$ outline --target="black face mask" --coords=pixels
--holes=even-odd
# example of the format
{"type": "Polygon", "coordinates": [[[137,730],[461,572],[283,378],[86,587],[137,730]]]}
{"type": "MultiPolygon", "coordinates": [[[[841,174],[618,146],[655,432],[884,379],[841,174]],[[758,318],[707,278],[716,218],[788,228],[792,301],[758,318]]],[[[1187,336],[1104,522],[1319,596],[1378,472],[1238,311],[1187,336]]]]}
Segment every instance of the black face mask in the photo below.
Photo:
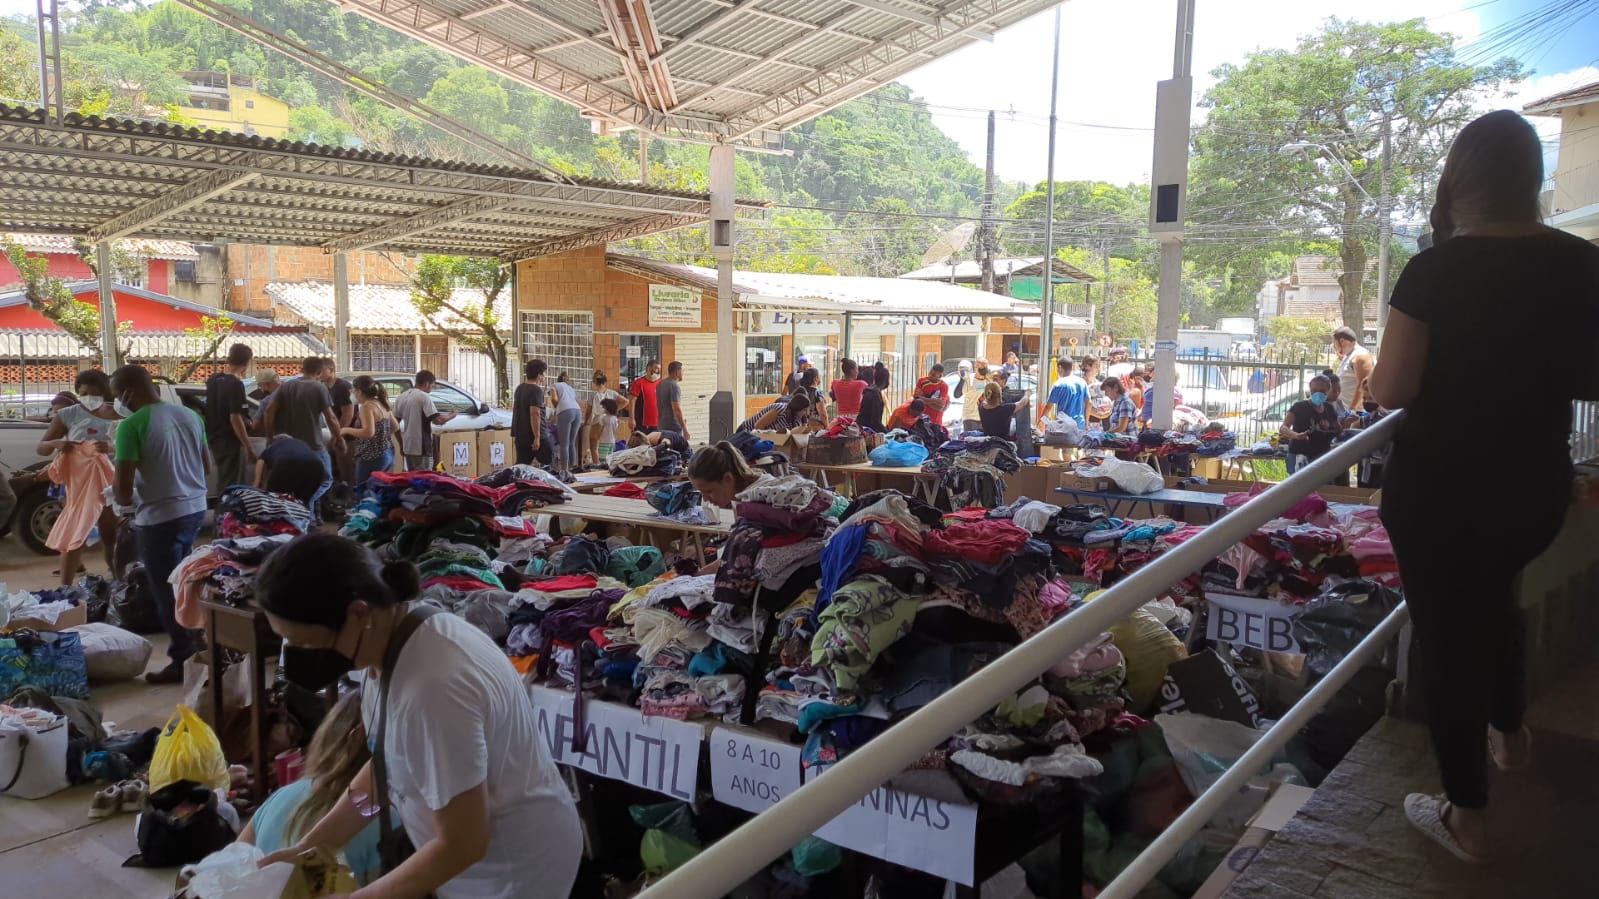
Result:
{"type": "Polygon", "coordinates": [[[290,682],[311,691],[320,691],[336,683],[340,677],[354,669],[355,665],[351,659],[334,649],[308,649],[285,645],[283,654],[285,678],[290,682]]]}

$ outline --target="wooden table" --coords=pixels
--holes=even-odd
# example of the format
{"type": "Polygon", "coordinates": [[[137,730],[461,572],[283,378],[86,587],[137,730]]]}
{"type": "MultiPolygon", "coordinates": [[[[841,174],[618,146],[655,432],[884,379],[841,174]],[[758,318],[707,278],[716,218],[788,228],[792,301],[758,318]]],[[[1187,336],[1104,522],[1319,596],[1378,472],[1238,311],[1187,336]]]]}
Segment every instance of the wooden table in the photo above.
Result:
{"type": "Polygon", "coordinates": [[[625,477],[594,474],[590,475],[578,475],[575,482],[569,485],[574,491],[580,494],[601,494],[620,483],[632,483],[644,488],[656,483],[669,479],[656,476],[639,478],[635,477],[625,477]]]}
{"type": "Polygon", "coordinates": [[[1147,505],[1151,517],[1158,516],[1156,505],[1175,505],[1205,509],[1211,513],[1211,521],[1215,520],[1228,510],[1224,502],[1226,494],[1174,489],[1165,489],[1146,494],[1134,494],[1117,491],[1097,492],[1058,487],[1056,491],[1072,497],[1074,502],[1097,501],[1106,504],[1114,517],[1127,517],[1120,514],[1124,506],[1129,513],[1134,512],[1140,504],[1147,505]]]}
{"type": "Polygon", "coordinates": [[[594,495],[581,495],[564,503],[550,506],[543,510],[548,514],[640,528],[654,535],[662,531],[679,534],[685,550],[691,542],[703,560],[703,542],[708,537],[724,537],[730,532],[731,515],[709,504],[702,507],[717,523],[706,525],[688,524],[660,517],[646,500],[594,495]]]}
{"type": "Polygon", "coordinates": [[[206,618],[206,632],[210,648],[208,674],[212,688],[212,721],[219,734],[225,727],[224,690],[221,685],[223,669],[219,649],[226,648],[245,654],[249,670],[249,681],[251,766],[257,797],[264,797],[268,791],[268,766],[265,723],[268,687],[266,681],[266,659],[258,649],[262,636],[275,639],[264,613],[254,607],[240,608],[204,599],[200,602],[206,618]]]}
{"type": "Polygon", "coordinates": [[[922,497],[931,504],[937,489],[936,477],[923,471],[919,466],[876,466],[869,463],[859,463],[843,465],[829,465],[809,463],[794,463],[796,471],[811,475],[821,487],[831,489],[828,479],[829,475],[837,475],[844,493],[852,497],[858,495],[857,480],[861,474],[906,477],[912,479],[911,494],[922,497]]]}

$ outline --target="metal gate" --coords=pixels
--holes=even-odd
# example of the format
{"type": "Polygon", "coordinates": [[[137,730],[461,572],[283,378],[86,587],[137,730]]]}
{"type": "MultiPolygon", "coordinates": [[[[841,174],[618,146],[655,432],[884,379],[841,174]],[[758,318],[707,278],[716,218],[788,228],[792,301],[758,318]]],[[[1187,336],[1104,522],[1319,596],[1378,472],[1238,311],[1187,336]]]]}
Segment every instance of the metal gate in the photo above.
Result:
{"type": "MultiPolygon", "coordinates": [[[[593,313],[524,312],[519,313],[519,335],[523,360],[542,359],[548,366],[548,382],[552,384],[561,371],[565,371],[581,402],[586,402],[592,398],[593,350],[593,313]]],[[[513,383],[522,379],[518,374],[513,383]]]]}

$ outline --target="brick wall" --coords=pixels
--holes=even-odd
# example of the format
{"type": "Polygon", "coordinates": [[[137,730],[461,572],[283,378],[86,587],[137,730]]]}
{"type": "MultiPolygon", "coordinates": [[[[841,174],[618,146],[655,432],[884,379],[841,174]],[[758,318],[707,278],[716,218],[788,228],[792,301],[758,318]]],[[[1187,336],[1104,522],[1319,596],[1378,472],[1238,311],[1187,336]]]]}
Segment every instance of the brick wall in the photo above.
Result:
{"type": "MultiPolygon", "coordinates": [[[[291,282],[318,281],[331,283],[333,279],[333,255],[318,248],[232,244],[227,247],[228,308],[248,314],[270,315],[273,306],[265,293],[265,286],[271,282],[291,282]]],[[[399,264],[382,254],[371,252],[349,253],[348,277],[352,284],[401,285],[408,283],[417,258],[390,254],[399,264]]]]}
{"type": "MultiPolygon", "coordinates": [[[[49,382],[71,384],[80,371],[90,368],[99,369],[100,365],[89,365],[72,362],[29,362],[25,369],[26,379],[30,385],[49,382]]],[[[302,360],[259,360],[255,361],[254,371],[259,372],[269,368],[284,376],[300,374],[302,360]]],[[[175,375],[182,363],[159,361],[133,360],[143,365],[154,375],[175,375]]],[[[11,385],[20,383],[24,372],[22,367],[14,363],[0,364],[0,383],[11,385]]],[[[190,381],[202,381],[223,368],[222,364],[207,363],[197,368],[190,381]]]]}

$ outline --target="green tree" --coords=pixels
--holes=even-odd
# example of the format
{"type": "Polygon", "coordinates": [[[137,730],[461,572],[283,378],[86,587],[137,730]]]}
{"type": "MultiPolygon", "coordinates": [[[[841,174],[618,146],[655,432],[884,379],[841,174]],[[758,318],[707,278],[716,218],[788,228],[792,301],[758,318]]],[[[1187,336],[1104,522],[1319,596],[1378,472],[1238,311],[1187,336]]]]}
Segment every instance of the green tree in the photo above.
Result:
{"type": "MultiPolygon", "coordinates": [[[[1264,255],[1294,251],[1292,236],[1337,240],[1340,259],[1343,321],[1356,329],[1362,328],[1365,272],[1376,238],[1375,205],[1365,198],[1379,194],[1380,146],[1385,123],[1391,133],[1393,194],[1399,213],[1416,217],[1417,183],[1432,180],[1453,134],[1475,115],[1482,96],[1520,76],[1520,66],[1509,58],[1489,65],[1472,65],[1456,56],[1453,36],[1430,31],[1422,19],[1380,25],[1333,19],[1317,34],[1303,38],[1294,50],[1268,50],[1251,54],[1241,65],[1225,64],[1213,72],[1217,81],[1200,102],[1209,112],[1194,137],[1190,206],[1192,244],[1217,240],[1264,255]],[[1326,146],[1285,153],[1278,149],[1298,141],[1326,146]]],[[[1244,264],[1237,255],[1229,267],[1240,274],[1240,290],[1265,269],[1258,259],[1244,264]]]]}
{"type": "Polygon", "coordinates": [[[454,339],[464,347],[488,355],[493,362],[496,374],[497,402],[501,407],[510,405],[509,346],[503,331],[508,328],[495,311],[496,301],[510,284],[511,269],[497,260],[475,257],[424,255],[419,261],[411,281],[411,302],[431,326],[454,339]],[[483,291],[483,302],[458,299],[454,292],[458,286],[483,291]]]}
{"type": "Polygon", "coordinates": [[[289,112],[289,137],[294,140],[336,147],[346,146],[355,134],[348,124],[319,105],[293,107],[289,112]]]}
{"type": "Polygon", "coordinates": [[[12,22],[0,20],[0,96],[9,100],[35,102],[38,95],[38,70],[29,46],[15,30],[12,22]]]}
{"type": "Polygon", "coordinates": [[[225,311],[215,316],[208,315],[203,316],[199,327],[185,329],[185,336],[200,343],[200,347],[192,356],[181,363],[174,378],[178,382],[187,382],[202,365],[215,361],[218,348],[232,335],[236,323],[225,311]]]}
{"type": "Polygon", "coordinates": [[[1322,359],[1329,341],[1330,328],[1328,322],[1318,318],[1281,316],[1269,319],[1265,324],[1266,335],[1272,338],[1277,349],[1276,358],[1283,362],[1299,361],[1318,362],[1322,359]]]}
{"type": "MultiPolygon", "coordinates": [[[[98,354],[102,352],[101,319],[98,309],[93,305],[79,301],[64,280],[48,274],[49,261],[47,256],[30,254],[22,246],[7,238],[0,240],[0,249],[21,277],[24,295],[29,307],[59,327],[86,348],[98,354]]],[[[115,365],[121,365],[126,358],[128,349],[119,336],[126,334],[131,327],[130,322],[120,322],[117,327],[118,339],[112,349],[115,365]]]]}
{"type": "MultiPolygon", "coordinates": [[[[1155,282],[1138,262],[1120,257],[1110,256],[1108,281],[1092,285],[1093,302],[1100,305],[1095,314],[1095,324],[1101,330],[1110,332],[1120,344],[1132,339],[1143,339],[1154,333],[1158,308],[1158,301],[1155,282]],[[1109,296],[1105,297],[1104,283],[1109,283],[1109,296]]],[[[1107,258],[1103,253],[1081,247],[1065,247],[1056,254],[1059,259],[1101,277],[1107,258]]],[[[1068,285],[1056,287],[1057,303],[1076,302],[1076,287],[1068,285]]]]}
{"type": "MultiPolygon", "coordinates": [[[[1089,247],[1130,260],[1137,260],[1153,265],[1154,256],[1147,245],[1135,239],[1144,232],[1149,206],[1149,189],[1147,185],[1135,184],[1122,187],[1099,181],[1069,181],[1055,183],[1054,228],[1054,245],[1089,247]]],[[[1025,255],[1042,255],[1045,233],[1044,224],[1047,206],[1046,183],[1041,182],[1007,206],[1000,237],[1009,251],[1025,255]]]]}

